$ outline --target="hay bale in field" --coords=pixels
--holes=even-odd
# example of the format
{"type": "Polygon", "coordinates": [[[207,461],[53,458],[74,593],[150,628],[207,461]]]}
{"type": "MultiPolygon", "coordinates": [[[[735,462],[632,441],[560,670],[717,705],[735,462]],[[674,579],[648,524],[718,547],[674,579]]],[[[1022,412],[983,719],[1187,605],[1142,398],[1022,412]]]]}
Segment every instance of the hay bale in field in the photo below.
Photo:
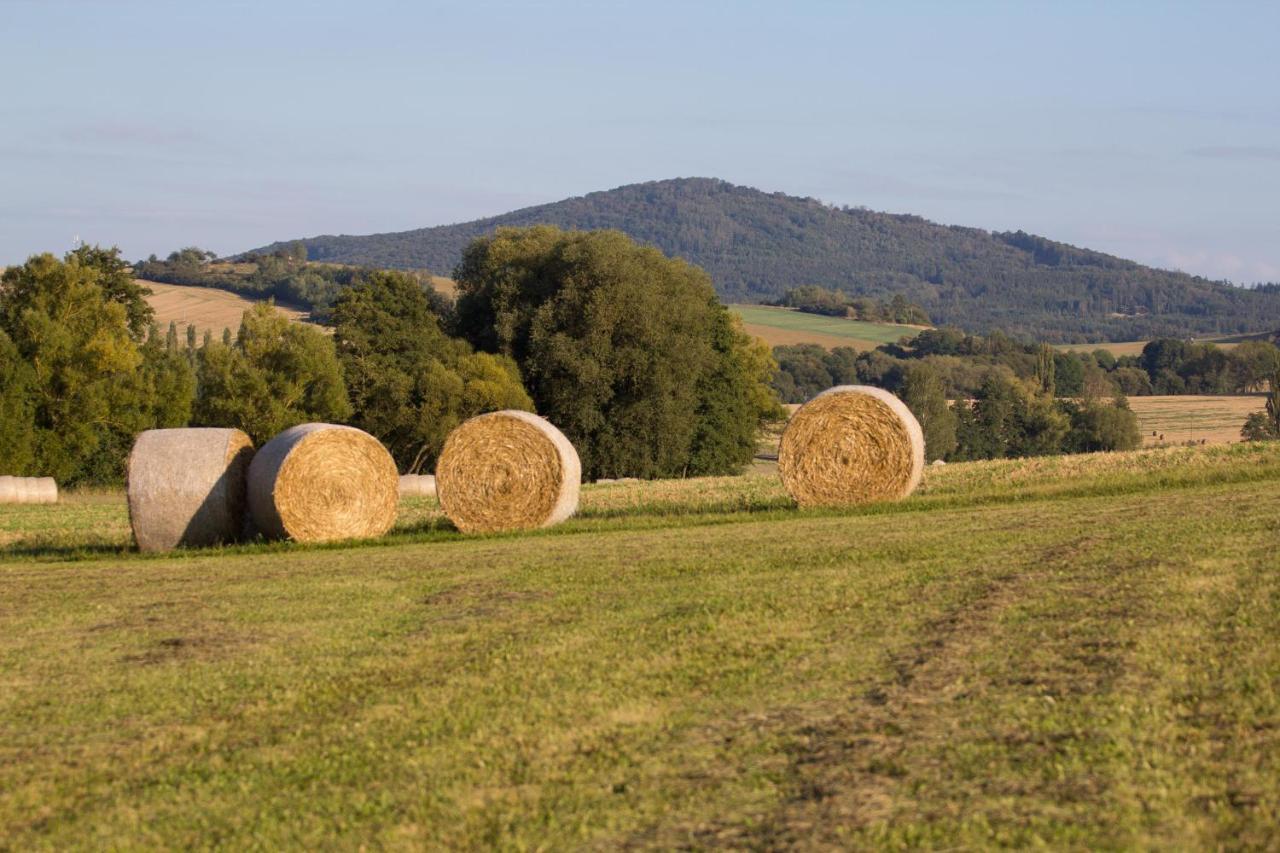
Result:
{"type": "Polygon", "coordinates": [[[564,521],[576,511],[581,479],[581,466],[577,452],[565,436],[547,420],[525,411],[506,410],[474,417],[453,430],[447,438],[436,467],[438,496],[445,515],[463,532],[487,532],[545,527],[564,521]]]}
{"type": "Polygon", "coordinates": [[[146,552],[164,551],[179,547],[202,547],[234,542],[242,537],[245,519],[247,470],[254,453],[251,438],[239,429],[193,428],[147,430],[138,435],[128,460],[127,491],[130,522],[139,550],[146,552]]]}
{"type": "Polygon", "coordinates": [[[434,475],[400,475],[399,480],[399,494],[401,498],[408,497],[436,497],[436,484],[434,475]]]}
{"type": "Polygon", "coordinates": [[[55,504],[58,500],[58,491],[56,481],[50,477],[28,478],[28,503],[47,504],[55,504]]]}
{"type": "Polygon", "coordinates": [[[924,465],[924,438],[918,421],[902,401],[882,389],[866,386],[837,386],[818,395],[795,411],[782,436],[778,456],[779,472],[787,492],[800,506],[835,506],[906,497],[918,486],[924,465]]]}
{"type": "Polygon", "coordinates": [[[57,502],[57,487],[54,478],[40,478],[7,476],[0,476],[0,503],[19,504],[48,504],[57,502]]]}
{"type": "Polygon", "coordinates": [[[398,473],[392,457],[376,438],[356,428],[331,424],[313,423],[293,427],[272,438],[257,452],[249,468],[248,500],[252,520],[263,536],[311,542],[374,537],[386,533],[395,522],[398,499],[398,473]]]}

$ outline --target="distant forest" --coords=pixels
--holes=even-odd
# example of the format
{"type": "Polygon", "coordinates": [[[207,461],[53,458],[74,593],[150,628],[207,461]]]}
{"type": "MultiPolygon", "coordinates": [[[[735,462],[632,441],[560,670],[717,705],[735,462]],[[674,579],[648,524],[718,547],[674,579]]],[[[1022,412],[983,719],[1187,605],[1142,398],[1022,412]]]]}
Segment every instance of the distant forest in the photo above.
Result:
{"type": "MultiPolygon", "coordinates": [[[[816,285],[859,297],[887,300],[898,294],[923,308],[935,323],[983,333],[999,329],[1016,336],[1057,343],[1219,335],[1280,329],[1280,284],[1249,289],[1150,267],[1021,232],[993,233],[979,229],[935,224],[917,216],[880,213],[860,208],[834,207],[813,199],[764,192],[714,179],[689,178],[632,185],[462,224],[367,236],[322,236],[301,241],[312,261],[451,272],[469,240],[500,227],[546,223],[574,229],[616,229],[707,269],[725,302],[774,302],[796,286],[816,285]]],[[[296,242],[291,240],[254,251],[268,255],[296,242]]]]}

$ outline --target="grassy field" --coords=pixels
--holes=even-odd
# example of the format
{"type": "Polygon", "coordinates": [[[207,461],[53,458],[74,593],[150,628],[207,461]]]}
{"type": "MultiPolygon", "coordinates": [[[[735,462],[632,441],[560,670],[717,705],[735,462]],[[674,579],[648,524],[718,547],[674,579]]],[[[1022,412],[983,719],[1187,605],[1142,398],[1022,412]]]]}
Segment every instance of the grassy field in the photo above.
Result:
{"type": "MultiPolygon", "coordinates": [[[[147,300],[155,311],[156,320],[164,329],[173,321],[178,323],[181,343],[185,345],[186,325],[195,325],[200,336],[207,329],[212,330],[215,338],[220,338],[224,328],[230,328],[233,334],[238,330],[243,313],[255,303],[251,300],[231,292],[213,288],[176,285],[140,280],[138,282],[153,292],[147,300]]],[[[308,314],[305,310],[278,305],[276,310],[293,320],[304,320],[308,314]]]]}
{"type": "MultiPolygon", "coordinates": [[[[1140,355],[1148,340],[1135,341],[1060,345],[1056,348],[1063,351],[1092,352],[1099,349],[1108,351],[1117,358],[1127,355],[1134,356],[1140,355]]],[[[1257,333],[1201,338],[1195,339],[1201,343],[1212,343],[1224,351],[1233,349],[1240,343],[1247,340],[1271,340],[1271,333],[1257,333]]]]}
{"type": "Polygon", "coordinates": [[[119,493],[75,495],[59,506],[0,507],[0,848],[180,847],[601,848],[948,847],[1269,848],[1280,841],[1280,584],[1280,445],[1236,445],[946,466],[930,470],[921,492],[904,502],[839,512],[794,511],[772,477],[587,486],[580,518],[541,534],[465,538],[448,528],[429,499],[407,504],[396,533],[377,543],[319,547],[260,545],[149,558],[131,552],[119,493]]]}
{"type": "Polygon", "coordinates": [[[1241,429],[1249,413],[1265,410],[1265,395],[1197,396],[1193,395],[1130,397],[1129,404],[1137,415],[1145,446],[1205,440],[1208,444],[1241,441],[1241,429]]]}
{"type": "Polygon", "coordinates": [[[756,305],[731,305],[730,309],[741,317],[747,332],[763,339],[771,346],[805,343],[814,343],[826,347],[847,346],[862,350],[872,349],[884,343],[895,342],[904,336],[914,335],[921,327],[890,324],[869,323],[833,317],[828,317],[781,308],[756,305]]]}

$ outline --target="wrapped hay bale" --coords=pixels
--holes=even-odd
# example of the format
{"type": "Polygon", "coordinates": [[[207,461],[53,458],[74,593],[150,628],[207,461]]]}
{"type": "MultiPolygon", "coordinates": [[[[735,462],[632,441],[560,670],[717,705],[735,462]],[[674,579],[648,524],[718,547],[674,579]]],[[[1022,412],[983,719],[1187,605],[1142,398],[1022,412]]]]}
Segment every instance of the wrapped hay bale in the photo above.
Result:
{"type": "Polygon", "coordinates": [[[445,514],[462,532],[487,532],[545,527],[564,521],[576,511],[582,470],[576,449],[556,427],[538,415],[516,410],[506,410],[474,417],[453,430],[447,438],[436,467],[437,494],[445,514]]]}
{"type": "Polygon", "coordinates": [[[434,475],[400,475],[399,480],[399,494],[401,498],[408,497],[436,497],[436,484],[434,475]]]}
{"type": "Polygon", "coordinates": [[[902,498],[911,493],[921,480],[924,463],[924,438],[918,421],[902,401],[882,389],[866,386],[837,386],[818,395],[795,411],[782,436],[778,456],[779,472],[787,492],[801,506],[836,506],[902,498]]]}
{"type": "Polygon", "coordinates": [[[140,550],[146,552],[164,551],[179,547],[201,547],[233,542],[242,537],[245,519],[247,470],[253,455],[252,439],[239,429],[193,428],[147,430],[138,435],[128,460],[127,491],[131,527],[140,550]]]}
{"type": "Polygon", "coordinates": [[[55,504],[58,500],[58,492],[56,482],[51,476],[41,478],[28,478],[28,503],[49,504],[55,504]]]}
{"type": "Polygon", "coordinates": [[[54,478],[41,478],[6,476],[0,476],[0,503],[21,504],[48,504],[57,502],[57,487],[54,478]]]}
{"type": "Polygon", "coordinates": [[[398,474],[393,458],[376,438],[356,428],[331,424],[313,423],[295,426],[274,437],[259,450],[250,465],[248,495],[251,518],[263,536],[309,542],[375,537],[386,533],[395,522],[398,499],[398,474]]]}

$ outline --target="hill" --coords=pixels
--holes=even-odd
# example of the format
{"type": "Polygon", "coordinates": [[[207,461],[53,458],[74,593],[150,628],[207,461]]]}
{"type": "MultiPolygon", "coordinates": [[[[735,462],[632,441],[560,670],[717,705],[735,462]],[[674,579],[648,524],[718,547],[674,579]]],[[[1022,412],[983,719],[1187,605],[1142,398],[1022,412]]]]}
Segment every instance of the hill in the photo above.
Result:
{"type": "MultiPolygon", "coordinates": [[[[813,199],[764,192],[714,179],[688,178],[631,185],[460,224],[365,236],[321,236],[303,240],[311,260],[450,272],[467,242],[498,227],[547,223],[577,229],[613,228],[707,269],[725,302],[759,302],[778,298],[789,286],[813,284],[881,298],[900,293],[924,307],[936,323],[982,333],[996,328],[1053,342],[1114,340],[1269,331],[1280,326],[1280,288],[1249,290],[1176,272],[1166,271],[1021,232],[995,233],[976,228],[940,225],[916,216],[834,207],[813,199]]],[[[284,241],[255,251],[269,253],[297,241],[284,241]]]]}

